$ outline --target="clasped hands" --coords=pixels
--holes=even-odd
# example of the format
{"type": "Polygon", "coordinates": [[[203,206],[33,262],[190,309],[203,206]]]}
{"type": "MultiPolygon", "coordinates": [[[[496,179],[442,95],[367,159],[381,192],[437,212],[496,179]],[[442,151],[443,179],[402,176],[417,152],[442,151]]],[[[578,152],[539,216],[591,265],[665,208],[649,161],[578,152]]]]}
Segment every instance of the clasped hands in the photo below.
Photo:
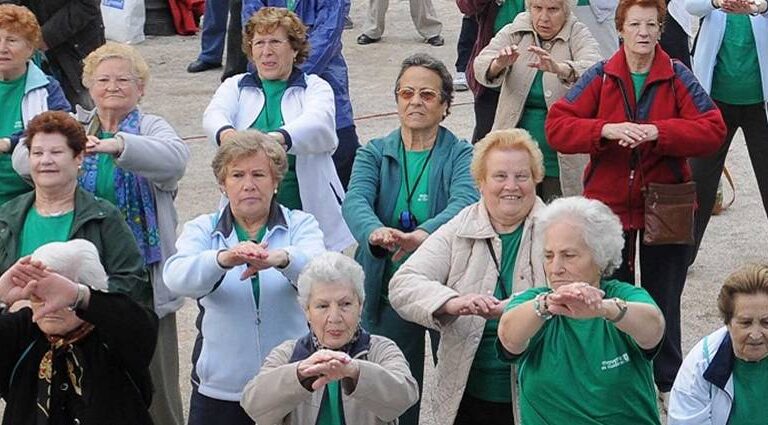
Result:
{"type": "Polygon", "coordinates": [[[382,227],[373,231],[369,236],[369,244],[381,247],[393,253],[392,258],[393,261],[398,261],[417,249],[430,234],[421,229],[417,229],[411,232],[404,232],[400,230],[388,227],[382,227]]]}
{"type": "Polygon", "coordinates": [[[762,8],[762,1],[758,7],[758,2],[751,0],[712,0],[713,6],[721,8],[725,13],[744,14],[755,14],[764,13],[766,10],[762,8]]]}
{"type": "Polygon", "coordinates": [[[634,148],[646,142],[658,139],[659,133],[658,128],[653,124],[641,124],[630,122],[623,122],[621,123],[613,123],[605,124],[601,130],[601,137],[611,140],[616,140],[619,145],[623,147],[634,148]]]}
{"type": "Polygon", "coordinates": [[[249,265],[241,275],[241,280],[247,279],[262,270],[274,267],[284,268],[288,265],[289,259],[288,252],[282,249],[268,250],[268,242],[266,241],[259,243],[252,241],[245,241],[230,249],[219,252],[217,259],[220,265],[226,268],[230,268],[244,264],[249,265]]]}
{"type": "Polygon", "coordinates": [[[33,322],[48,314],[69,306],[73,304],[77,298],[77,284],[69,279],[48,269],[42,262],[33,260],[28,256],[22,258],[9,268],[0,278],[0,301],[10,306],[19,301],[28,299],[38,303],[42,303],[41,307],[36,310],[33,316],[33,322]]]}
{"type": "Polygon", "coordinates": [[[509,300],[500,300],[492,295],[470,294],[465,294],[460,296],[449,299],[435,314],[437,315],[446,314],[456,316],[476,315],[487,319],[496,319],[502,316],[503,311],[509,300]]]}
{"type": "Polygon", "coordinates": [[[324,349],[316,352],[306,359],[299,362],[297,366],[297,375],[300,382],[313,378],[316,378],[311,385],[312,390],[318,390],[330,382],[340,380],[346,378],[350,379],[353,387],[355,387],[360,373],[358,362],[345,353],[324,349]]]}
{"type": "Polygon", "coordinates": [[[605,292],[598,288],[583,282],[576,282],[560,286],[546,296],[546,305],[549,312],[554,315],[562,315],[568,317],[579,319],[583,319],[599,317],[604,317],[603,300],[605,292]]]}
{"type": "Polygon", "coordinates": [[[86,154],[90,154],[103,153],[115,156],[116,157],[123,153],[124,146],[123,142],[115,137],[103,139],[100,139],[92,135],[89,135],[85,148],[86,154]]]}

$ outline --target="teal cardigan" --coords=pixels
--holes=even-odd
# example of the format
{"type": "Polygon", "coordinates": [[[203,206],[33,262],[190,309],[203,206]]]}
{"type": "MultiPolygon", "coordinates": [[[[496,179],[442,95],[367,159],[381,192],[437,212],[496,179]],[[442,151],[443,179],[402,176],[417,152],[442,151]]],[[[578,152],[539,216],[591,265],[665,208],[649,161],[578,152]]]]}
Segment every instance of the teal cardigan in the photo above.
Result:
{"type": "MultiPolygon", "coordinates": [[[[355,258],[365,271],[365,287],[366,297],[363,315],[366,322],[377,323],[379,314],[382,287],[389,282],[383,282],[387,252],[379,247],[371,247],[368,242],[369,235],[392,217],[396,204],[402,178],[400,149],[401,133],[399,128],[384,137],[373,140],[358,150],[354,163],[349,187],[342,208],[343,217],[358,243],[355,258]]],[[[470,172],[472,146],[442,126],[439,129],[431,161],[428,186],[430,197],[430,219],[417,226],[430,234],[453,217],[466,206],[477,201],[479,196],[470,172]]]]}

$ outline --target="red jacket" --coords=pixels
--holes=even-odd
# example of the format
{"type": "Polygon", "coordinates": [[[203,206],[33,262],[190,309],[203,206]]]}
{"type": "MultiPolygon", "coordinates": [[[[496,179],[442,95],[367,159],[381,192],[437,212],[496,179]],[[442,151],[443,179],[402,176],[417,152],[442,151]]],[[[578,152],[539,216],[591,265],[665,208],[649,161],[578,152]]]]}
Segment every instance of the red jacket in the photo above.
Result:
{"type": "Polygon", "coordinates": [[[689,69],[678,62],[672,62],[669,56],[657,45],[654,59],[639,102],[635,102],[634,90],[623,47],[608,60],[598,63],[585,73],[571,90],[550,108],[546,121],[547,142],[560,153],[590,153],[590,162],[584,173],[584,196],[604,202],[621,218],[624,229],[643,229],[644,202],[642,188],[648,183],[678,183],[691,180],[691,172],[685,158],[713,154],[725,140],[726,127],[720,112],[689,69]],[[616,141],[601,138],[601,129],[607,123],[627,122],[652,123],[658,128],[659,135],[656,141],[644,143],[633,149],[619,146],[616,141]]]}

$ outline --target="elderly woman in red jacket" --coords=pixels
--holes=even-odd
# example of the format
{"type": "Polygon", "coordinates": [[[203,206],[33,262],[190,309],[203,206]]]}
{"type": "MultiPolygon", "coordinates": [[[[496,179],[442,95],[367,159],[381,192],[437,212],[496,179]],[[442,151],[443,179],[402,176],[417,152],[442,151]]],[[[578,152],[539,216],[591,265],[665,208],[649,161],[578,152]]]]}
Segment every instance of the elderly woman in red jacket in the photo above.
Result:
{"type": "Polygon", "coordinates": [[[714,153],[722,143],[725,133],[725,126],[720,112],[693,75],[684,65],[673,61],[658,45],[666,10],[664,0],[621,0],[616,12],[616,24],[623,41],[619,51],[606,61],[599,63],[586,72],[566,96],[551,107],[546,122],[547,141],[560,153],[590,153],[590,162],[584,174],[584,195],[607,204],[621,219],[625,235],[622,265],[613,277],[626,282],[635,283],[635,247],[639,236],[639,253],[642,285],[652,296],[666,317],[666,337],[654,365],[655,381],[665,401],[682,360],[680,333],[680,299],[686,277],[689,246],[684,244],[648,244],[644,242],[644,192],[649,183],[680,183],[692,180],[686,158],[714,153]]]}

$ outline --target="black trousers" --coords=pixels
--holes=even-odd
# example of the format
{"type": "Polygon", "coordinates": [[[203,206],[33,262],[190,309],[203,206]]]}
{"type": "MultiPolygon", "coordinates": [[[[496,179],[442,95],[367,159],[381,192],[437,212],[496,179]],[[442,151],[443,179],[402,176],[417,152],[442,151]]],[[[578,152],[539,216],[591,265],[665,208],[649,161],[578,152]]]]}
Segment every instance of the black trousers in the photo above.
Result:
{"type": "Polygon", "coordinates": [[[475,97],[474,107],[475,117],[475,126],[472,138],[472,143],[475,143],[487,135],[491,130],[494,122],[497,106],[499,99],[499,92],[491,89],[485,89],[481,95],[475,97]]]}
{"type": "Polygon", "coordinates": [[[678,59],[690,69],[691,67],[691,62],[689,46],[689,36],[668,12],[665,18],[664,29],[661,35],[660,45],[667,54],[674,59],[678,59]]]}
{"type": "Polygon", "coordinates": [[[207,425],[216,424],[239,425],[254,425],[254,422],[242,408],[239,402],[214,399],[201,394],[197,390],[193,385],[193,390],[191,396],[188,425],[207,425]]]}
{"type": "Polygon", "coordinates": [[[229,7],[229,21],[226,36],[226,54],[224,67],[221,82],[230,77],[247,71],[248,61],[246,56],[242,48],[242,24],[241,22],[242,0],[230,0],[229,7]]]}
{"type": "Polygon", "coordinates": [[[642,242],[643,230],[624,231],[625,243],[622,253],[622,266],[614,273],[613,277],[622,281],[635,284],[635,246],[639,238],[640,281],[643,288],[652,296],[665,318],[665,334],[660,350],[653,363],[655,383],[663,393],[670,391],[682,361],[681,340],[680,301],[685,282],[688,265],[687,259],[690,248],[688,245],[647,245],[642,242]]]}
{"type": "Polygon", "coordinates": [[[346,192],[348,186],[357,149],[360,148],[359,139],[356,133],[356,127],[353,125],[347,127],[338,129],[336,131],[339,142],[338,146],[332,157],[337,173],[346,192]]]}
{"type": "Polygon", "coordinates": [[[693,178],[697,185],[697,192],[699,207],[696,214],[695,231],[695,244],[692,248],[690,259],[690,265],[694,262],[702,239],[707,227],[715,201],[718,183],[721,177],[726,157],[733,138],[738,129],[742,128],[751,163],[755,174],[766,215],[768,215],[768,120],[766,116],[766,103],[747,105],[733,105],[715,101],[720,109],[727,127],[727,133],[724,143],[717,152],[709,156],[689,159],[692,170],[693,178]]]}
{"type": "Polygon", "coordinates": [[[487,401],[475,398],[466,393],[464,393],[453,425],[510,425],[514,424],[513,410],[511,403],[499,403],[487,401]]]}
{"type": "Polygon", "coordinates": [[[471,53],[477,37],[478,29],[478,25],[474,16],[463,15],[459,37],[457,44],[457,59],[455,64],[457,72],[465,72],[467,67],[471,53]]]}

